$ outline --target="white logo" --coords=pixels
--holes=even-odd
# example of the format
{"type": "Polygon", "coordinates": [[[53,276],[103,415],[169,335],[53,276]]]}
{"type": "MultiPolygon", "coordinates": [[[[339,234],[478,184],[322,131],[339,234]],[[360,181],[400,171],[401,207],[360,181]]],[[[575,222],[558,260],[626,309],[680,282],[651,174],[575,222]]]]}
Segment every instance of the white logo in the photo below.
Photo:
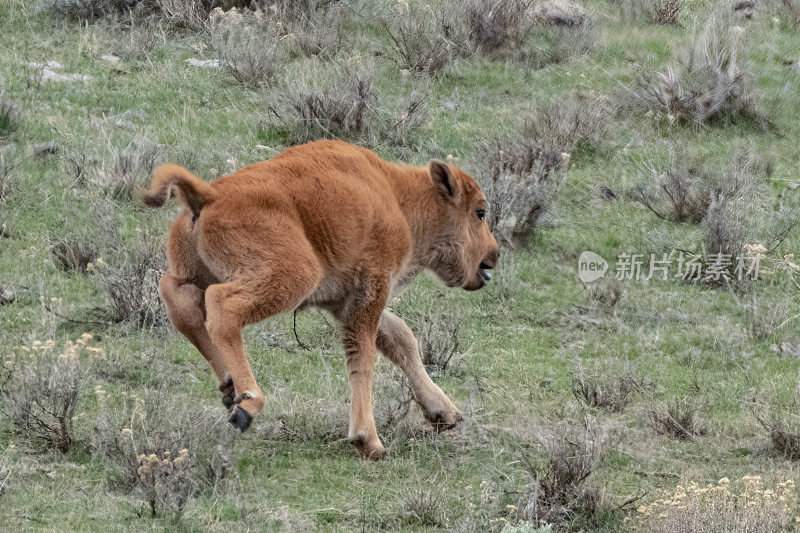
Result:
{"type": "Polygon", "coordinates": [[[608,268],[608,263],[602,256],[590,251],[583,251],[578,258],[578,278],[584,282],[590,283],[604,276],[608,268]]]}

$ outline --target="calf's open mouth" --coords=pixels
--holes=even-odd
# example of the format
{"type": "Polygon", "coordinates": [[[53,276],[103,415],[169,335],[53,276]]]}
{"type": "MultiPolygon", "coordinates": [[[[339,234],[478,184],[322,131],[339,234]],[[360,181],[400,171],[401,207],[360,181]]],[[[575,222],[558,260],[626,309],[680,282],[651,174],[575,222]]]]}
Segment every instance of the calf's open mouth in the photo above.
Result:
{"type": "Polygon", "coordinates": [[[492,275],[488,272],[486,272],[486,269],[492,268],[485,264],[487,263],[481,262],[478,269],[478,273],[479,277],[485,281],[488,281],[492,279],[492,275]]]}

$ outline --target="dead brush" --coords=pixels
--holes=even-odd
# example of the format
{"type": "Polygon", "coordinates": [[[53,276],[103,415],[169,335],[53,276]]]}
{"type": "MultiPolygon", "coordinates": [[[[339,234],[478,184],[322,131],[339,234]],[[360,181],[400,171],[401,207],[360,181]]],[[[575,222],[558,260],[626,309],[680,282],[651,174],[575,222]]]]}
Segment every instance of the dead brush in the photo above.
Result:
{"type": "Polygon", "coordinates": [[[576,94],[570,97],[554,100],[545,105],[536,107],[524,120],[521,133],[524,137],[534,139],[551,145],[553,150],[558,150],[570,154],[581,147],[596,148],[600,146],[607,131],[606,125],[610,116],[608,106],[604,99],[592,98],[580,94],[576,94]]]}
{"type": "Polygon", "coordinates": [[[44,343],[35,340],[30,346],[17,346],[6,361],[6,374],[0,387],[0,396],[3,400],[0,408],[15,430],[34,445],[46,449],[54,449],[66,455],[77,441],[74,424],[78,407],[85,397],[89,379],[88,370],[88,356],[94,354],[98,349],[87,345],[92,337],[88,333],[75,342],[68,342],[62,347],[57,347],[54,341],[50,340],[44,343]],[[90,353],[82,358],[82,352],[90,353]]]}
{"type": "Polygon", "coordinates": [[[797,509],[797,498],[794,479],[789,479],[772,484],[763,482],[761,476],[745,475],[739,479],[722,478],[715,482],[701,484],[694,481],[680,484],[647,505],[641,505],[635,513],[625,519],[634,530],[661,533],[723,532],[730,533],[771,532],[794,530],[794,519],[797,509]]]}
{"type": "Polygon", "coordinates": [[[21,124],[21,114],[18,108],[14,103],[2,96],[0,96],[0,140],[6,139],[12,136],[19,128],[21,124]]]}
{"type": "Polygon", "coordinates": [[[653,24],[672,26],[678,26],[680,12],[683,6],[683,0],[615,0],[613,3],[617,4],[620,8],[621,18],[626,22],[653,24]]]}
{"type": "Polygon", "coordinates": [[[588,372],[581,365],[573,376],[572,391],[575,398],[590,407],[604,410],[613,413],[618,413],[624,411],[634,394],[643,388],[644,383],[630,372],[614,372],[610,374],[598,371],[588,372]]]}
{"type": "Polygon", "coordinates": [[[489,225],[498,241],[508,247],[524,247],[533,233],[540,218],[551,206],[553,198],[561,183],[561,172],[570,157],[551,145],[533,140],[512,139],[485,144],[481,158],[484,178],[483,189],[492,208],[488,216],[489,225]]]}
{"type": "Polygon", "coordinates": [[[212,10],[223,3],[217,0],[45,0],[42,4],[43,9],[70,20],[79,21],[95,21],[101,19],[125,21],[135,20],[139,18],[153,17],[162,22],[172,26],[199,29],[205,24],[212,10]]]}
{"type": "Polygon", "coordinates": [[[597,308],[605,312],[613,313],[617,305],[624,295],[624,289],[620,282],[615,278],[602,278],[587,285],[588,295],[590,301],[597,303],[597,308]]]}
{"type": "Polygon", "coordinates": [[[736,258],[740,256],[744,246],[744,213],[729,201],[723,194],[713,194],[707,213],[702,223],[706,251],[709,257],[709,261],[713,261],[711,256],[736,258]]]}
{"type": "Polygon", "coordinates": [[[744,402],[752,413],[755,418],[768,434],[773,448],[776,452],[787,459],[795,461],[800,460],[800,401],[800,386],[796,386],[791,392],[790,400],[785,407],[779,407],[779,403],[774,390],[763,390],[751,389],[745,398],[744,402]]]}
{"type": "Polygon", "coordinates": [[[288,49],[301,56],[310,57],[316,56],[327,58],[331,58],[350,44],[350,36],[347,25],[350,19],[350,9],[333,3],[315,10],[310,15],[302,14],[297,20],[289,19],[284,21],[285,37],[288,49]]]}
{"type": "Polygon", "coordinates": [[[231,466],[238,449],[233,431],[215,409],[192,406],[188,408],[184,403],[167,401],[173,392],[161,389],[119,394],[109,397],[101,384],[94,391],[99,407],[94,434],[94,448],[111,460],[114,470],[111,480],[113,488],[125,492],[132,492],[140,497],[152,517],[168,515],[180,516],[189,500],[198,495],[211,493],[235,471],[231,466]]]}
{"type": "Polygon", "coordinates": [[[211,16],[210,25],[211,43],[222,66],[238,81],[253,88],[257,88],[274,84],[282,58],[280,43],[279,26],[269,14],[261,10],[251,11],[240,11],[233,9],[229,11],[216,10],[211,16]]]}
{"type": "Polygon", "coordinates": [[[390,41],[392,54],[399,65],[408,70],[424,72],[438,72],[452,63],[464,52],[464,45],[459,42],[458,29],[453,20],[453,14],[447,9],[422,2],[415,1],[410,3],[400,3],[391,16],[382,20],[382,26],[390,41]]]}
{"type": "Polygon", "coordinates": [[[723,164],[705,163],[678,155],[680,147],[668,146],[643,164],[641,170],[643,183],[630,189],[627,194],[629,198],[639,202],[659,218],[679,222],[704,223],[714,203],[713,218],[708,221],[706,246],[709,253],[731,248],[736,240],[737,228],[741,229],[741,221],[735,218],[751,209],[755,200],[763,168],[752,148],[737,147],[731,153],[727,161],[723,164]]]}
{"type": "Polygon", "coordinates": [[[439,528],[445,527],[445,502],[442,494],[437,493],[433,490],[420,489],[405,498],[402,505],[403,524],[410,527],[439,528]]]}
{"type": "Polygon", "coordinates": [[[207,23],[209,16],[214,8],[218,7],[223,3],[218,0],[144,0],[144,3],[149,3],[152,7],[151,9],[157,13],[159,18],[171,25],[179,27],[184,27],[192,29],[200,29],[207,23]]]}
{"type": "Polygon", "coordinates": [[[530,65],[534,68],[542,68],[550,64],[559,64],[584,55],[588,53],[596,46],[597,36],[597,25],[593,20],[587,17],[582,17],[574,24],[547,24],[538,28],[538,45],[522,53],[522,61],[530,65]]]}
{"type": "Polygon", "coordinates": [[[413,135],[425,122],[427,108],[424,95],[409,85],[397,102],[387,102],[376,88],[374,65],[357,61],[351,62],[336,62],[330,67],[331,71],[326,73],[304,73],[281,91],[272,110],[278,119],[275,125],[286,137],[286,143],[297,144],[324,138],[335,138],[372,146],[382,143],[398,146],[406,145],[413,135]]]}
{"type": "Polygon", "coordinates": [[[84,274],[88,272],[94,261],[99,257],[99,253],[95,245],[86,238],[82,238],[74,235],[68,235],[56,241],[51,245],[50,250],[53,255],[55,264],[62,270],[68,272],[76,272],[84,274]]]}
{"type": "Polygon", "coordinates": [[[458,336],[461,323],[464,319],[464,313],[455,306],[451,306],[435,308],[432,304],[427,310],[417,330],[420,355],[425,368],[432,377],[442,376],[453,371],[452,363],[457,361],[463,352],[459,344],[458,336]]]}
{"type": "Polygon", "coordinates": [[[116,244],[111,262],[97,260],[94,271],[96,282],[105,298],[105,307],[96,308],[94,313],[115,323],[125,324],[138,328],[144,328],[162,325],[166,320],[158,291],[158,284],[160,277],[166,266],[166,261],[162,245],[158,240],[148,235],[140,235],[136,239],[125,245],[116,244]]]}
{"type": "Polygon", "coordinates": [[[677,64],[668,65],[664,69],[642,76],[631,86],[626,86],[626,91],[634,105],[680,123],[701,125],[706,124],[748,121],[764,127],[771,123],[761,110],[760,99],[750,72],[749,65],[744,62],[744,29],[731,23],[729,16],[717,14],[708,19],[699,30],[694,31],[692,40],[684,50],[677,64]]]}
{"type": "Polygon", "coordinates": [[[12,176],[15,166],[14,161],[7,159],[4,155],[0,155],[0,204],[4,203],[12,187],[12,176]]]}
{"type": "Polygon", "coordinates": [[[651,427],[659,434],[683,441],[690,441],[699,436],[705,435],[706,431],[701,427],[699,422],[696,417],[696,409],[688,400],[673,400],[667,404],[664,409],[650,411],[649,415],[651,427]]]}
{"type": "Polygon", "coordinates": [[[787,331],[786,327],[790,320],[791,301],[784,295],[768,298],[758,298],[754,295],[750,303],[744,305],[744,316],[748,337],[755,342],[769,342],[773,344],[780,344],[787,331]]]}
{"type": "Polygon", "coordinates": [[[608,436],[602,428],[587,420],[581,426],[558,429],[556,434],[543,441],[544,455],[540,461],[523,452],[521,461],[532,480],[519,504],[519,517],[537,524],[546,523],[565,526],[574,522],[589,523],[596,522],[596,517],[602,506],[602,492],[590,486],[589,479],[599,466],[608,446],[608,436]]]}
{"type": "Polygon", "coordinates": [[[378,415],[376,421],[381,433],[389,438],[396,436],[404,429],[408,429],[407,421],[414,402],[414,397],[406,378],[394,376],[390,379],[379,383],[375,396],[379,399],[378,415]]]}
{"type": "Polygon", "coordinates": [[[487,56],[495,56],[517,50],[524,44],[533,25],[533,20],[527,12],[531,2],[524,0],[469,0],[464,7],[468,41],[472,48],[487,56]]]}
{"type": "Polygon", "coordinates": [[[137,142],[132,142],[122,149],[110,148],[110,154],[101,165],[96,180],[112,199],[128,201],[133,199],[138,188],[143,186],[148,181],[157,161],[157,151],[155,146],[149,145],[141,145],[137,142]]]}
{"type": "Polygon", "coordinates": [[[321,138],[337,138],[355,140],[369,136],[370,119],[376,105],[376,91],[374,85],[374,69],[368,67],[362,68],[344,67],[332,77],[327,77],[322,80],[302,80],[297,91],[291,92],[297,95],[288,102],[287,111],[292,112],[291,123],[295,125],[289,131],[288,142],[293,145],[321,138]]]}
{"type": "Polygon", "coordinates": [[[81,21],[93,21],[102,18],[118,15],[130,10],[137,2],[134,0],[130,1],[124,0],[46,0],[41,3],[42,9],[70,20],[81,21]]]}

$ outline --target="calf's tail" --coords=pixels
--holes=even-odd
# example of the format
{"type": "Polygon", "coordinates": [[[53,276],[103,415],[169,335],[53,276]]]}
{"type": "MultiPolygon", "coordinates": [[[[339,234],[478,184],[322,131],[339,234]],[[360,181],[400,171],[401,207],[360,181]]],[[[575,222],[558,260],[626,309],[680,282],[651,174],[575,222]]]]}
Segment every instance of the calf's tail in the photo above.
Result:
{"type": "Polygon", "coordinates": [[[214,189],[207,183],[203,181],[181,166],[173,164],[163,164],[154,170],[152,182],[150,190],[142,195],[142,202],[151,207],[162,207],[169,197],[173,185],[177,190],[179,200],[192,211],[194,218],[198,216],[203,206],[212,201],[216,196],[214,189]]]}

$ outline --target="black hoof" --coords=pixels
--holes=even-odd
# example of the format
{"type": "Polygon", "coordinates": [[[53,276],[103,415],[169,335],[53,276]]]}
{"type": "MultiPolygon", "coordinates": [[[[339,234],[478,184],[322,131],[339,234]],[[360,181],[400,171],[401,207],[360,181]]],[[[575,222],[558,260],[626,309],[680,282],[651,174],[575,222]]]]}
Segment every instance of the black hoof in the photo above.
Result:
{"type": "Polygon", "coordinates": [[[252,421],[253,417],[242,408],[237,406],[230,416],[228,420],[233,426],[243,432],[248,429],[252,421]]]}
{"type": "Polygon", "coordinates": [[[228,411],[231,411],[232,406],[236,403],[235,398],[235,392],[234,388],[233,381],[229,374],[226,375],[223,381],[219,386],[219,389],[222,394],[222,402],[228,411]]]}
{"type": "Polygon", "coordinates": [[[456,412],[454,419],[450,421],[443,411],[438,410],[426,415],[433,428],[437,431],[445,431],[454,428],[459,422],[463,420],[461,413],[456,412]]]}

